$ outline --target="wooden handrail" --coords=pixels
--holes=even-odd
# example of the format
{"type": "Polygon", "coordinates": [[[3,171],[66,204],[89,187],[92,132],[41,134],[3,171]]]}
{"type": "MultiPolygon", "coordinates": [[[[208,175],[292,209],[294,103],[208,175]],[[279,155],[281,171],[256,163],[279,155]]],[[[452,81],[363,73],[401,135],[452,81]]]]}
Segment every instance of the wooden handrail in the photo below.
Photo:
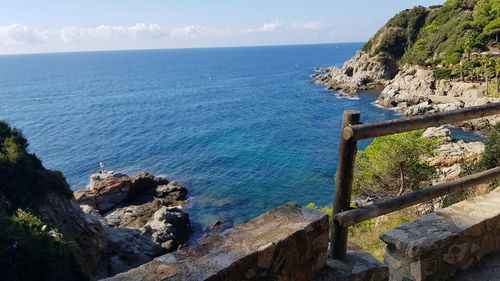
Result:
{"type": "Polygon", "coordinates": [[[334,215],[333,220],[343,228],[351,226],[364,221],[412,206],[427,201],[481,184],[489,182],[496,179],[500,179],[500,166],[486,171],[477,173],[451,181],[415,191],[396,197],[380,201],[370,205],[354,209],[340,213],[334,215]]]}
{"type": "Polygon", "coordinates": [[[450,111],[441,112],[427,115],[423,115],[409,118],[385,121],[377,123],[352,125],[343,129],[343,138],[346,140],[360,140],[375,137],[388,135],[416,130],[430,127],[443,125],[473,119],[500,114],[500,103],[490,103],[484,105],[471,107],[450,111]]]}
{"type": "Polygon", "coordinates": [[[348,210],[351,196],[355,157],[357,150],[357,141],[369,138],[388,135],[468,120],[500,114],[500,103],[492,103],[484,105],[414,117],[369,124],[359,124],[360,113],[355,111],[344,111],[342,130],[339,153],[339,161],[336,178],[336,191],[333,209],[335,214],[332,221],[330,243],[330,256],[337,260],[346,258],[348,227],[360,222],[402,209],[476,185],[500,178],[500,167],[452,181],[440,184],[424,189],[416,191],[394,198],[381,201],[369,206],[348,210]]]}
{"type": "MultiPolygon", "coordinates": [[[[341,135],[340,139],[339,154],[339,163],[337,167],[336,190],[334,199],[333,212],[337,214],[350,209],[351,195],[353,179],[355,157],[357,150],[357,142],[353,140],[344,140],[341,135]]],[[[342,259],[346,257],[347,247],[348,229],[340,227],[333,223],[330,229],[330,235],[331,239],[330,256],[336,259],[342,259]]],[[[352,110],[348,110],[343,113],[342,129],[343,129],[351,125],[358,124],[360,120],[360,112],[352,110]]]]}

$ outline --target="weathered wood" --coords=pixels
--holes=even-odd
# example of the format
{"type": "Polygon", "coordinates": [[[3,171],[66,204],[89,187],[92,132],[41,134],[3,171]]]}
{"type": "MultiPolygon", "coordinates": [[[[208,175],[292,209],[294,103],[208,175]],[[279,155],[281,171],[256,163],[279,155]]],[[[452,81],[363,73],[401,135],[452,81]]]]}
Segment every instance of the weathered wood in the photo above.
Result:
{"type": "Polygon", "coordinates": [[[364,221],[412,206],[427,201],[481,184],[489,182],[496,179],[500,179],[500,166],[492,169],[454,180],[436,185],[431,187],[415,191],[396,197],[377,202],[371,205],[335,214],[333,219],[335,223],[341,227],[345,228],[364,221]]]}
{"type": "Polygon", "coordinates": [[[343,129],[343,136],[345,140],[358,140],[387,135],[405,132],[436,126],[444,125],[457,122],[479,118],[493,115],[500,114],[500,103],[491,103],[485,105],[470,107],[464,109],[442,112],[403,119],[392,120],[376,123],[352,125],[343,129]]]}
{"type": "MultiPolygon", "coordinates": [[[[336,214],[348,210],[350,206],[351,198],[352,186],[354,167],[354,162],[357,149],[357,142],[354,140],[344,140],[342,136],[340,139],[339,159],[336,176],[336,189],[333,209],[336,214]]],[[[346,256],[347,248],[347,238],[348,232],[347,228],[343,228],[333,223],[330,236],[331,237],[330,256],[336,259],[342,259],[346,256]]],[[[351,110],[349,110],[344,112],[343,116],[342,129],[343,129],[351,125],[358,124],[360,120],[360,112],[351,110]]]]}

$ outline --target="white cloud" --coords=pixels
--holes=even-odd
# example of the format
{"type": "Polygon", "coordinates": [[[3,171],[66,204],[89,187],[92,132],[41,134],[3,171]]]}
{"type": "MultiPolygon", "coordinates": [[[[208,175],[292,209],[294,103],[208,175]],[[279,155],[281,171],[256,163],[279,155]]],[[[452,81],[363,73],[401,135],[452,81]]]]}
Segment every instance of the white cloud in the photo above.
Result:
{"type": "Polygon", "coordinates": [[[169,33],[172,38],[185,38],[194,39],[202,37],[219,36],[229,35],[230,34],[230,30],[220,30],[210,29],[206,27],[198,25],[192,25],[181,28],[171,29],[169,33]]]}
{"type": "Polygon", "coordinates": [[[30,27],[18,24],[13,24],[5,26],[0,26],[0,44],[11,46],[16,45],[33,45],[42,43],[48,39],[48,33],[35,28],[30,27]]]}
{"type": "Polygon", "coordinates": [[[284,24],[281,22],[277,20],[275,20],[275,21],[267,23],[265,23],[261,26],[260,27],[243,30],[242,33],[254,33],[271,32],[276,31],[284,27],[284,24]]]}
{"type": "Polygon", "coordinates": [[[116,26],[102,25],[95,28],[89,28],[67,27],[63,28],[59,32],[60,37],[63,42],[81,42],[90,39],[110,40],[127,39],[137,40],[140,39],[157,39],[164,38],[169,36],[169,30],[157,24],[138,23],[132,26],[116,26]]]}
{"type": "Polygon", "coordinates": [[[293,22],[290,24],[284,23],[280,21],[276,20],[272,22],[265,23],[259,27],[243,30],[240,32],[245,34],[256,33],[260,33],[273,32],[278,31],[284,29],[291,29],[299,31],[317,31],[325,29],[329,26],[319,21],[303,22],[293,22]]]}
{"type": "Polygon", "coordinates": [[[328,26],[319,21],[303,22],[283,22],[275,20],[250,29],[215,29],[200,25],[191,25],[173,28],[157,24],[139,23],[132,25],[102,25],[94,27],[82,27],[70,26],[57,29],[44,29],[17,24],[0,26],[0,53],[18,53],[41,52],[74,51],[109,50],[124,49],[165,48],[250,45],[261,44],[271,44],[316,42],[321,30],[325,30],[328,26]]]}
{"type": "Polygon", "coordinates": [[[293,22],[291,25],[291,27],[295,30],[304,30],[315,31],[324,29],[328,27],[329,26],[319,21],[313,21],[311,22],[293,22]]]}

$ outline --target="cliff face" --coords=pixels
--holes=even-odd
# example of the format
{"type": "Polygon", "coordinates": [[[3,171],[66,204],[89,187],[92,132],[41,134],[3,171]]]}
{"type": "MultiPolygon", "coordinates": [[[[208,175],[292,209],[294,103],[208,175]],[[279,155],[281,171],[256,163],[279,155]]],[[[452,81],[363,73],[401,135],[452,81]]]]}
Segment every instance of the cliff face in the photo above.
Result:
{"type": "Polygon", "coordinates": [[[355,56],[346,62],[342,68],[335,67],[331,67],[319,69],[313,79],[316,83],[325,84],[329,89],[336,90],[340,90],[347,93],[352,94],[367,90],[381,87],[386,84],[386,81],[393,78],[399,71],[397,63],[395,59],[385,57],[382,55],[378,55],[372,56],[363,51],[358,51],[355,56]]]}
{"type": "MultiPolygon", "coordinates": [[[[71,201],[72,193],[61,173],[45,169],[38,158],[33,154],[27,152],[28,143],[19,131],[11,128],[4,122],[0,120],[0,197],[7,207],[0,210],[0,214],[5,217],[15,216],[16,210],[21,209],[34,214],[51,228],[55,228],[59,232],[63,234],[65,243],[79,255],[87,270],[91,271],[95,269],[101,258],[101,254],[107,246],[102,227],[98,222],[85,215],[76,204],[71,201]]],[[[6,262],[12,266],[11,270],[16,270],[15,265],[23,264],[22,257],[17,257],[15,249],[11,247],[13,252],[6,262]]],[[[44,262],[49,266],[60,262],[47,258],[44,262]]],[[[32,242],[28,240],[20,243],[20,247],[30,247],[27,243],[32,242]]],[[[8,237],[9,229],[5,228],[0,230],[2,234],[8,237]]],[[[2,240],[2,249],[6,248],[4,244],[12,242],[2,240]]],[[[40,274],[40,281],[45,277],[40,274]]],[[[33,236],[46,234],[37,233],[33,236]]],[[[60,276],[64,274],[62,269],[60,276]]]]}
{"type": "MultiPolygon", "coordinates": [[[[91,179],[90,188],[77,192],[73,195],[61,173],[45,169],[37,157],[27,152],[28,143],[19,131],[11,128],[4,122],[0,120],[0,219],[16,217],[16,210],[20,209],[30,212],[43,221],[47,229],[54,229],[62,235],[60,244],[72,250],[73,254],[68,254],[69,258],[76,259],[95,278],[108,277],[138,266],[162,254],[173,251],[184,245],[191,233],[189,217],[181,207],[187,195],[187,190],[183,185],[144,173],[132,176],[116,173],[103,173],[94,175],[91,179]]],[[[6,232],[11,231],[0,224],[0,249],[8,249],[9,257],[0,259],[0,273],[15,277],[15,280],[34,280],[23,278],[16,266],[35,267],[24,262],[25,255],[31,255],[26,241],[18,242],[19,238],[6,232]],[[11,236],[17,241],[8,241],[11,236]],[[18,254],[19,246],[23,252],[18,254]],[[15,266],[7,268],[6,264],[15,266]]],[[[30,272],[31,268],[25,268],[29,276],[36,275],[38,280],[81,280],[77,278],[68,279],[67,275],[72,273],[54,271],[47,273],[50,277],[45,276],[39,272],[30,272]]],[[[45,262],[55,267],[65,263],[58,260],[61,256],[56,256],[46,253],[45,262]]],[[[50,238],[50,231],[41,230],[41,234],[50,238]]],[[[37,227],[35,235],[39,235],[41,227],[37,227]]]]}

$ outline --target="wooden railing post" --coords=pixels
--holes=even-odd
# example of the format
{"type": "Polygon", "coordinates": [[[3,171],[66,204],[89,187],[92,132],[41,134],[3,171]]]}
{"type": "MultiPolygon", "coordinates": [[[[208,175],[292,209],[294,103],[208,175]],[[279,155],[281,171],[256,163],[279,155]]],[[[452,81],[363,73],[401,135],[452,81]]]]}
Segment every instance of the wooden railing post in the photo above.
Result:
{"type": "MultiPolygon", "coordinates": [[[[353,180],[354,164],[357,148],[357,141],[352,139],[346,140],[341,136],[343,131],[347,126],[358,124],[360,120],[360,111],[348,110],[343,112],[342,130],[340,140],[339,158],[336,176],[336,189],[333,208],[334,214],[349,210],[351,200],[352,184],[353,180]]],[[[332,220],[332,224],[330,228],[330,256],[335,259],[341,259],[345,258],[347,250],[347,244],[348,228],[342,228],[339,224],[332,220]]]]}

